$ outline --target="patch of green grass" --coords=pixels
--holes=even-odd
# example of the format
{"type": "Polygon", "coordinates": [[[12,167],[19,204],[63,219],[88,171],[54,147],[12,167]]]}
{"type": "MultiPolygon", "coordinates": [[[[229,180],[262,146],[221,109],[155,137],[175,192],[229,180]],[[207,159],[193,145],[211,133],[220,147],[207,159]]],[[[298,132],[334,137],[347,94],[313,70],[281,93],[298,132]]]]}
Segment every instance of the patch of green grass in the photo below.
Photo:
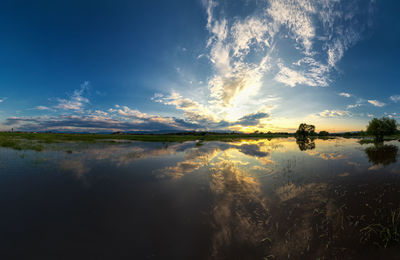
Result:
{"type": "Polygon", "coordinates": [[[6,136],[0,135],[0,147],[11,148],[17,150],[28,150],[41,151],[43,150],[43,146],[39,143],[37,141],[21,139],[22,138],[18,138],[11,136],[6,136]]]}

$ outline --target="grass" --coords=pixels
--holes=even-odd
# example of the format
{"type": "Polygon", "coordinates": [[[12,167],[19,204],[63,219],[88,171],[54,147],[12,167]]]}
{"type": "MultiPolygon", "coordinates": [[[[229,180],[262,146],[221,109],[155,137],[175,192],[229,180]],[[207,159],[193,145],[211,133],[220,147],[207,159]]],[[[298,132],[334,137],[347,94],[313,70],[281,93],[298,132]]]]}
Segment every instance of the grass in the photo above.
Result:
{"type": "Polygon", "coordinates": [[[400,208],[396,209],[397,210],[392,210],[390,215],[384,223],[371,224],[360,230],[361,233],[363,234],[364,240],[376,240],[373,244],[386,248],[392,245],[400,244],[400,208]]]}
{"type": "Polygon", "coordinates": [[[10,136],[6,136],[0,135],[0,146],[2,147],[11,148],[17,150],[27,150],[42,151],[44,147],[42,147],[44,146],[36,141],[33,141],[16,138],[10,136]]]}
{"type": "MultiPolygon", "coordinates": [[[[203,141],[234,141],[250,139],[264,139],[281,138],[294,137],[294,134],[289,134],[285,133],[281,134],[266,133],[266,134],[257,133],[249,134],[207,133],[175,134],[124,134],[120,135],[116,134],[77,134],[55,133],[40,133],[18,132],[2,132],[0,135],[0,147],[5,147],[20,150],[32,150],[39,151],[43,150],[46,144],[72,142],[85,142],[92,143],[96,142],[119,143],[114,140],[142,141],[155,142],[173,142],[198,141],[197,145],[201,146],[203,141]]],[[[326,137],[319,137],[323,139],[332,138],[336,138],[332,136],[326,137]]],[[[391,137],[391,140],[399,137],[391,137]]],[[[319,138],[317,135],[313,138],[319,138]]]]}
{"type": "MultiPolygon", "coordinates": [[[[53,133],[49,133],[7,132],[2,132],[0,135],[0,147],[10,148],[18,150],[28,150],[41,151],[45,148],[47,144],[59,143],[78,142],[93,143],[100,142],[112,144],[119,144],[118,140],[135,141],[160,142],[165,143],[174,142],[197,141],[196,146],[201,146],[204,141],[231,141],[247,139],[259,139],[283,137],[287,137],[291,135],[263,134],[210,134],[206,135],[194,134],[126,134],[122,135],[110,134],[75,134],[53,133]]],[[[67,150],[67,153],[71,153],[71,150],[67,150]]]]}

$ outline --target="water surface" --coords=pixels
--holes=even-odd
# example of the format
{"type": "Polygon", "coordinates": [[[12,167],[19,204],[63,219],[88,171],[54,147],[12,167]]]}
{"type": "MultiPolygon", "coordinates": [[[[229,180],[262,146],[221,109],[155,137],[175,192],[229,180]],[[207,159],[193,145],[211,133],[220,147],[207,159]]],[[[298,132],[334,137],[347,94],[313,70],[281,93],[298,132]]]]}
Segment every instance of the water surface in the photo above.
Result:
{"type": "Polygon", "coordinates": [[[393,141],[378,145],[373,144],[361,145],[354,139],[338,139],[297,141],[293,138],[228,142],[207,142],[161,143],[131,142],[115,144],[56,144],[41,152],[14,150],[0,147],[0,253],[3,259],[316,259],[395,259],[400,250],[394,235],[389,239],[380,233],[380,227],[395,230],[392,224],[400,224],[400,185],[399,142],[393,141]],[[399,219],[392,219],[399,212],[399,219]]]}

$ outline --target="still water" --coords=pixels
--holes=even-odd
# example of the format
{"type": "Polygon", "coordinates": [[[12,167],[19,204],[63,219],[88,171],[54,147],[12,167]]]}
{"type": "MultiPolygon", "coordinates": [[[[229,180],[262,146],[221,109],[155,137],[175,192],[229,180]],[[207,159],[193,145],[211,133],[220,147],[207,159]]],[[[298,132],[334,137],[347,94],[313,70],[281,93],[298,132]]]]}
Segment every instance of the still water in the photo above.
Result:
{"type": "Polygon", "coordinates": [[[357,139],[341,139],[297,141],[293,138],[226,142],[209,142],[159,143],[141,142],[81,144],[77,143],[51,145],[43,152],[20,151],[0,147],[0,259],[399,259],[400,195],[399,141],[387,142],[383,145],[359,144],[357,139]]]}

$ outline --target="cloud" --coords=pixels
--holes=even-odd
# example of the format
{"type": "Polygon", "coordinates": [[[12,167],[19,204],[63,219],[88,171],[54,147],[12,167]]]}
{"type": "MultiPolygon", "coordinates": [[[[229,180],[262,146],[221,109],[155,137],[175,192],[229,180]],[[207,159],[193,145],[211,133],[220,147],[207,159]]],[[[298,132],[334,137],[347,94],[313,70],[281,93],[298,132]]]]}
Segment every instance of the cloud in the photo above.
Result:
{"type": "Polygon", "coordinates": [[[123,105],[122,109],[118,109],[117,112],[121,115],[127,117],[142,119],[149,118],[149,116],[145,113],[143,113],[138,110],[134,110],[129,108],[130,107],[124,106],[123,105]]]}
{"type": "Polygon", "coordinates": [[[215,114],[205,106],[189,98],[183,98],[180,94],[176,92],[172,92],[171,94],[167,96],[156,94],[153,98],[154,101],[168,105],[172,105],[177,109],[183,111],[185,119],[189,121],[195,123],[216,122],[220,121],[213,115],[215,114]]]}
{"type": "MultiPolygon", "coordinates": [[[[217,77],[234,76],[244,70],[257,70],[262,73],[269,72],[278,64],[277,73],[272,77],[277,81],[292,86],[300,84],[312,86],[327,86],[329,82],[329,73],[343,57],[346,50],[359,41],[365,28],[359,25],[361,17],[365,15],[362,11],[356,11],[355,7],[361,7],[363,3],[351,3],[347,1],[313,1],[299,0],[295,1],[287,0],[271,0],[266,2],[255,2],[256,9],[243,18],[223,16],[219,20],[216,15],[218,8],[214,1],[209,1],[207,8],[208,19],[206,28],[210,31],[211,35],[207,45],[211,46],[210,58],[217,68],[217,77]],[[291,46],[296,51],[295,60],[291,60],[284,54],[286,50],[278,46],[291,46]],[[257,61],[248,57],[256,53],[262,58],[257,61]]],[[[239,91],[243,89],[243,85],[239,85],[234,88],[239,91]]],[[[222,14],[227,13],[224,9],[218,11],[222,14]]],[[[233,87],[228,84],[227,89],[233,87]]],[[[369,5],[368,10],[374,6],[369,5]]],[[[364,7],[358,10],[366,10],[364,7]]]]}
{"type": "Polygon", "coordinates": [[[363,105],[360,103],[355,103],[357,104],[352,104],[347,106],[347,109],[358,108],[356,107],[360,107],[363,105]]]}
{"type": "Polygon", "coordinates": [[[46,106],[37,106],[33,109],[40,110],[54,110],[46,106]]]}
{"type": "MultiPolygon", "coordinates": [[[[70,115],[61,115],[25,117],[10,117],[5,120],[4,125],[13,126],[19,130],[28,131],[48,131],[52,130],[63,131],[89,131],[93,132],[106,131],[177,131],[210,130],[225,130],[241,126],[254,126],[259,125],[262,120],[269,117],[268,113],[261,111],[245,115],[237,120],[229,122],[224,120],[219,120],[211,116],[203,106],[189,99],[185,98],[181,99],[179,95],[173,94],[169,96],[159,96],[158,102],[164,102],[175,106],[179,109],[184,111],[185,118],[166,117],[144,113],[136,109],[133,109],[126,106],[115,105],[115,108],[111,108],[106,111],[100,110],[83,110],[77,111],[78,113],[70,115]]],[[[44,110],[52,109],[45,107],[39,107],[44,110]]]]}
{"type": "Polygon", "coordinates": [[[344,97],[349,98],[353,95],[350,94],[345,92],[341,92],[340,94],[339,92],[339,95],[344,97]]]}
{"type": "Polygon", "coordinates": [[[390,96],[390,98],[393,102],[397,102],[400,101],[400,95],[392,95],[394,96],[390,96]]]}
{"type": "Polygon", "coordinates": [[[246,126],[252,126],[257,125],[259,124],[261,119],[268,118],[269,116],[269,114],[262,112],[258,112],[256,113],[255,113],[244,116],[234,123],[234,124],[238,124],[246,126]]]}
{"type": "Polygon", "coordinates": [[[28,131],[48,131],[52,130],[65,131],[91,131],[95,132],[104,131],[145,131],[168,130],[180,131],[187,129],[187,124],[178,120],[174,120],[174,118],[167,118],[164,120],[159,120],[158,117],[140,121],[129,121],[122,119],[118,119],[110,117],[92,116],[87,115],[83,116],[77,115],[63,115],[59,116],[27,117],[9,117],[3,124],[17,126],[19,130],[28,131]]]}
{"type": "Polygon", "coordinates": [[[109,114],[107,112],[99,110],[95,110],[95,113],[101,116],[106,116],[109,114]]]}
{"type": "Polygon", "coordinates": [[[320,68],[316,68],[316,66],[313,70],[306,72],[291,69],[281,64],[279,66],[280,70],[274,78],[275,80],[291,87],[294,87],[299,84],[303,84],[314,87],[323,86],[323,87],[328,86],[328,79],[323,76],[323,72],[327,70],[325,66],[325,69],[322,64],[320,68]]]}
{"type": "Polygon", "coordinates": [[[83,96],[84,92],[88,89],[90,82],[86,81],[81,85],[80,89],[75,90],[69,99],[57,99],[58,103],[54,108],[58,109],[67,110],[81,110],[90,101],[85,97],[83,96]]]}
{"type": "Polygon", "coordinates": [[[386,105],[386,104],[377,100],[368,100],[368,103],[372,104],[374,106],[378,107],[382,107],[386,105]]]}
{"type": "Polygon", "coordinates": [[[319,117],[326,118],[340,117],[349,116],[352,114],[350,112],[342,110],[325,110],[313,116],[319,117]]]}
{"type": "MultiPolygon", "coordinates": [[[[203,0],[207,17],[205,27],[209,34],[205,45],[206,49],[202,51],[198,58],[203,57],[207,58],[212,66],[211,76],[202,81],[208,85],[208,90],[205,94],[207,102],[200,101],[200,97],[186,97],[183,93],[174,92],[168,96],[155,96],[152,100],[168,105],[173,105],[178,110],[183,112],[184,120],[188,122],[207,125],[206,127],[236,124],[242,118],[257,111],[261,112],[258,105],[269,93],[271,82],[292,87],[300,85],[316,87],[327,87],[332,81],[332,73],[336,70],[338,62],[343,58],[347,50],[359,41],[363,32],[367,29],[361,21],[372,14],[364,10],[374,10],[370,3],[367,8],[363,8],[363,2],[336,1],[277,0],[261,1],[254,1],[254,5],[244,5],[238,14],[232,11],[233,7],[229,1],[223,4],[213,0],[203,0]]],[[[274,108],[278,106],[271,100],[262,105],[274,108]]],[[[349,93],[340,93],[346,97],[350,97],[349,93]]]]}
{"type": "MultiPolygon", "coordinates": [[[[227,121],[224,117],[218,116],[218,113],[215,113],[207,107],[191,99],[182,97],[179,93],[173,92],[172,94],[167,96],[161,95],[157,95],[159,98],[154,97],[153,99],[157,102],[162,103],[166,105],[173,105],[177,109],[183,111],[184,121],[189,122],[193,124],[198,125],[203,129],[222,129],[240,125],[243,126],[254,126],[260,124],[260,120],[264,119],[269,117],[269,114],[264,111],[267,110],[271,107],[265,106],[261,106],[260,110],[254,113],[246,114],[239,118],[227,121]]],[[[277,100],[277,96],[269,96],[267,100],[273,99],[277,100]]]]}

